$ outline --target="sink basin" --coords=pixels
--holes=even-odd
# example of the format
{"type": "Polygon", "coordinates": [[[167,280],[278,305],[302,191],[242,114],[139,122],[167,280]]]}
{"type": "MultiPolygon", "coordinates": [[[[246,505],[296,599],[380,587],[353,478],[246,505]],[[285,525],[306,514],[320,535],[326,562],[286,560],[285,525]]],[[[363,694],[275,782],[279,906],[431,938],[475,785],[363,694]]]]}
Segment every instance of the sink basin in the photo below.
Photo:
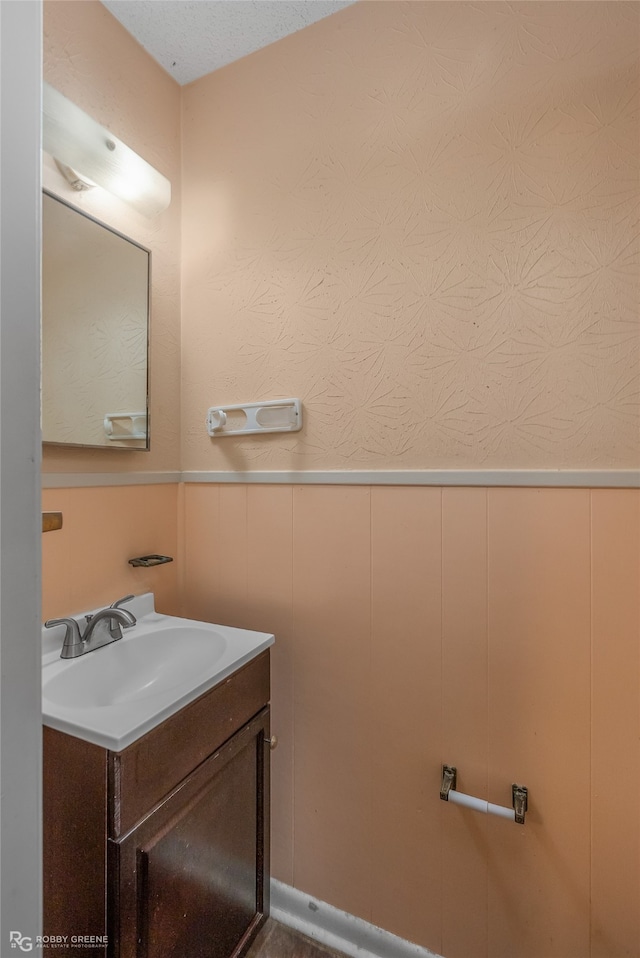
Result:
{"type": "Polygon", "coordinates": [[[152,594],[145,594],[127,604],[138,620],[136,626],[124,631],[122,639],[74,659],[64,660],[59,657],[64,629],[44,630],[43,679],[43,718],[44,724],[114,751],[120,751],[175,712],[226,678],[273,643],[273,635],[158,614],[154,611],[152,594]]]}
{"type": "Polygon", "coordinates": [[[131,637],[131,641],[119,641],[103,648],[109,650],[109,654],[99,654],[102,648],[80,657],[63,670],[44,680],[43,693],[46,699],[61,706],[81,708],[106,707],[163,693],[177,688],[199,676],[212,665],[221,660],[227,648],[227,640],[218,632],[186,626],[182,628],[175,627],[131,637]]]}

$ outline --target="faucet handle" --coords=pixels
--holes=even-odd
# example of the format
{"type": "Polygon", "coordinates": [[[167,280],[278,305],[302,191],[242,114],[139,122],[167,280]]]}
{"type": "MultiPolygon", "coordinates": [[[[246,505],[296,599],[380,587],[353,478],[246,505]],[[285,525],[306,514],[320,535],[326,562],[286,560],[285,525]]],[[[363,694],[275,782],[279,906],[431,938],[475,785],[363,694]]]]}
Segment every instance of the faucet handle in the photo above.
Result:
{"type": "Polygon", "coordinates": [[[73,618],[58,618],[45,621],[44,626],[50,628],[60,625],[66,625],[66,630],[61,653],[61,658],[72,658],[82,654],[83,649],[83,645],[78,624],[73,618]]]}
{"type": "Polygon", "coordinates": [[[121,604],[131,600],[135,598],[134,594],[129,594],[115,601],[109,608],[118,608],[121,604]]]}
{"type": "MultiPolygon", "coordinates": [[[[135,598],[134,594],[130,594],[119,599],[112,603],[110,607],[112,609],[119,608],[122,604],[131,600],[135,598]]],[[[129,610],[122,610],[131,614],[132,621],[127,623],[122,622],[122,626],[125,628],[129,628],[136,624],[136,620],[132,613],[129,612],[129,610]]]]}

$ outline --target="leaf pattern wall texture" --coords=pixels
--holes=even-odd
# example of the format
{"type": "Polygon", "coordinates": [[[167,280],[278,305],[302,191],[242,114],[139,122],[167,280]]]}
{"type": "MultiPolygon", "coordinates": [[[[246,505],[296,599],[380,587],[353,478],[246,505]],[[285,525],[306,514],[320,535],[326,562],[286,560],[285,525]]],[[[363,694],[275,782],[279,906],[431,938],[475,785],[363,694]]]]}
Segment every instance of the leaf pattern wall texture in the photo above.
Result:
{"type": "Polygon", "coordinates": [[[614,2],[369,2],[365,0],[185,88],[183,104],[183,469],[636,468],[640,463],[640,332],[638,326],[638,5],[614,2]],[[202,425],[207,406],[296,395],[304,399],[305,430],[292,436],[209,440],[202,425]]]}

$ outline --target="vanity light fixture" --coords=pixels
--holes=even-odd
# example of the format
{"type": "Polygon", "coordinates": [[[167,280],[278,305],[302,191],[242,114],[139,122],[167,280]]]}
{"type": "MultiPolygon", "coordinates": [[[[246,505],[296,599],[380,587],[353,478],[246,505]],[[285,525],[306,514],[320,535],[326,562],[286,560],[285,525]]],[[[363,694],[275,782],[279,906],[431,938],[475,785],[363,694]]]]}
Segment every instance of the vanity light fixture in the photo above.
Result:
{"type": "Polygon", "coordinates": [[[87,177],[84,177],[75,170],[68,166],[60,162],[56,158],[55,162],[59,171],[67,181],[71,188],[78,192],[85,191],[95,188],[98,185],[87,177]]]}
{"type": "MultiPolygon", "coordinates": [[[[102,187],[128,203],[150,219],[167,209],[171,199],[171,185],[169,180],[67,98],[45,82],[43,86],[43,149],[55,159],[59,168],[66,167],[78,183],[89,182],[102,187]]],[[[66,172],[62,170],[63,174],[76,189],[66,172]]]]}

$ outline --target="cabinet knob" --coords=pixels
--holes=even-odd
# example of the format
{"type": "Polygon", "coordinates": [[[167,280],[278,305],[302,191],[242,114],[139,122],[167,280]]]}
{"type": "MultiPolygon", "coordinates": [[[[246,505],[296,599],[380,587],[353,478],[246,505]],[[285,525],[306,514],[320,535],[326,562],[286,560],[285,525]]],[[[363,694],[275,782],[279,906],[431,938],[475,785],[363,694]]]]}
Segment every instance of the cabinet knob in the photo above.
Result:
{"type": "Polygon", "coordinates": [[[273,735],[269,738],[265,738],[264,740],[271,750],[274,750],[278,744],[278,740],[276,735],[273,735]]]}

